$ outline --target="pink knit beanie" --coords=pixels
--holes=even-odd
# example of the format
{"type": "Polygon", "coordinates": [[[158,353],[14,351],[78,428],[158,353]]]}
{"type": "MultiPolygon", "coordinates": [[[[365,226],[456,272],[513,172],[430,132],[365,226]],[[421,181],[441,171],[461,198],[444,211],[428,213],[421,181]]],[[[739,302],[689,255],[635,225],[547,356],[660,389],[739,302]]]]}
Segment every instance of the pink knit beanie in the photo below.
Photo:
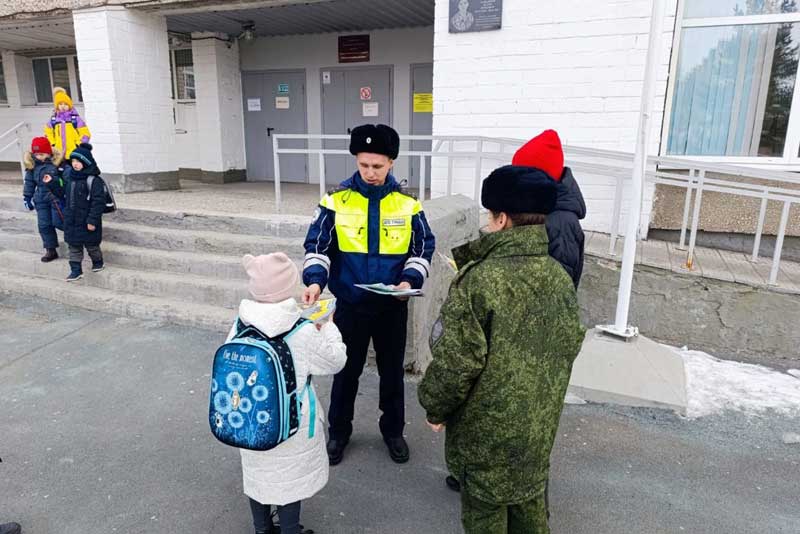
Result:
{"type": "Polygon", "coordinates": [[[253,299],[259,302],[274,303],[283,301],[293,296],[299,283],[299,275],[297,267],[287,255],[281,252],[264,255],[254,256],[248,254],[243,257],[243,265],[250,278],[248,288],[253,299]]]}

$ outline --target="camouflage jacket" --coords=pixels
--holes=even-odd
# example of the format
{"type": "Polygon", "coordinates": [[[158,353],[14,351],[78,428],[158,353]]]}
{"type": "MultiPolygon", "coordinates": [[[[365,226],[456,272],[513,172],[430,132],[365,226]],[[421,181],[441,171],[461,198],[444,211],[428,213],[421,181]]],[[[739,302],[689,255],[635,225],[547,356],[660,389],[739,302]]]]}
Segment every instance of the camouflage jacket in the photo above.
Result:
{"type": "Polygon", "coordinates": [[[528,501],[542,494],[548,477],[550,452],[555,438],[573,362],[579,353],[585,332],[580,323],[576,294],[572,281],[562,267],[548,255],[548,239],[543,226],[525,226],[490,234],[453,252],[460,269],[431,334],[432,361],[419,387],[419,398],[431,423],[446,423],[446,456],[449,469],[471,495],[487,503],[514,504],[528,501]]]}

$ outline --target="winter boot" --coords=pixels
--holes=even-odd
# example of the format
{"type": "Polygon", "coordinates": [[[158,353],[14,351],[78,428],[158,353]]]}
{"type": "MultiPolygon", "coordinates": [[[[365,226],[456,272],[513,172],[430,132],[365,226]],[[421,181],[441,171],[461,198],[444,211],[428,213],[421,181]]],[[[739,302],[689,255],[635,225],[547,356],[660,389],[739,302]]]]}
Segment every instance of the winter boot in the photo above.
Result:
{"type": "Polygon", "coordinates": [[[102,260],[98,262],[93,262],[92,267],[92,272],[99,272],[104,270],[104,263],[102,260]]]}
{"type": "Polygon", "coordinates": [[[0,524],[0,534],[21,534],[21,526],[17,523],[10,523],[0,524]]]}
{"type": "Polygon", "coordinates": [[[51,262],[59,257],[57,252],[56,249],[51,248],[47,248],[46,251],[45,255],[41,257],[41,261],[45,263],[51,262]]]}
{"type": "Polygon", "coordinates": [[[81,262],[73,262],[69,262],[70,266],[70,273],[66,279],[67,282],[71,282],[76,281],[82,279],[83,275],[81,266],[81,262]]]}

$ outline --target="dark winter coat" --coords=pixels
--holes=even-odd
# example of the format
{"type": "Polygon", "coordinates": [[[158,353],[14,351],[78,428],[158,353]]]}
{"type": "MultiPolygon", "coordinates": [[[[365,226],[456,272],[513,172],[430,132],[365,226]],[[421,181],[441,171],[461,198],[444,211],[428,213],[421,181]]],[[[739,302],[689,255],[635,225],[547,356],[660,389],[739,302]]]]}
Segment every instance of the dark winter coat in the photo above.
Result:
{"type": "Polygon", "coordinates": [[[469,495],[486,503],[510,505],[529,501],[543,495],[549,472],[549,458],[556,434],[573,363],[579,352],[585,332],[580,322],[576,292],[570,279],[554,259],[548,256],[548,237],[542,226],[521,226],[489,234],[454,251],[459,270],[431,333],[432,362],[418,388],[419,399],[431,423],[446,423],[446,457],[449,471],[459,479],[469,495]]]}
{"type": "Polygon", "coordinates": [[[578,287],[582,275],[584,260],[584,245],[585,237],[580,222],[586,215],[586,206],[580,189],[568,166],[562,174],[562,178],[558,184],[558,193],[555,210],[548,215],[546,221],[546,228],[549,240],[548,254],[558,261],[565,269],[573,281],[575,287],[578,287]]]}
{"type": "Polygon", "coordinates": [[[44,184],[43,180],[46,175],[50,175],[55,182],[59,179],[60,173],[57,167],[61,160],[60,155],[56,154],[51,158],[41,161],[35,158],[29,151],[24,156],[26,171],[24,176],[23,197],[33,199],[34,204],[48,205],[52,203],[53,198],[51,189],[44,184]]]}
{"type": "Polygon", "coordinates": [[[64,213],[65,217],[65,241],[71,245],[99,245],[102,240],[102,216],[105,205],[105,195],[102,180],[95,178],[92,182],[91,193],[88,187],[88,180],[89,174],[68,169],[65,175],[65,198],[66,208],[64,213]],[[93,231],[88,231],[87,224],[93,225],[97,228],[93,231]]]}

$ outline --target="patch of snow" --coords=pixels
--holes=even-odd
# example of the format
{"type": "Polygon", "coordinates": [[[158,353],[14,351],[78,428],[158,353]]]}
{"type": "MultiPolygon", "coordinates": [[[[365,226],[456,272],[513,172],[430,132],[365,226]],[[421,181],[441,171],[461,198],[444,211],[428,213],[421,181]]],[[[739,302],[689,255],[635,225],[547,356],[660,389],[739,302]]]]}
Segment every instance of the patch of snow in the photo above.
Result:
{"type": "Polygon", "coordinates": [[[783,434],[782,439],[785,444],[800,444],[800,434],[788,432],[783,434]]]}
{"type": "Polygon", "coordinates": [[[565,397],[564,402],[566,404],[576,405],[580,405],[587,404],[585,400],[574,394],[568,392],[565,397]]]}
{"type": "Polygon", "coordinates": [[[800,382],[794,377],[763,366],[722,360],[702,352],[673,348],[684,359],[686,372],[688,405],[687,416],[691,418],[701,417],[731,410],[752,414],[763,413],[769,411],[783,415],[800,417],[800,382]]]}
{"type": "Polygon", "coordinates": [[[790,369],[786,372],[789,374],[797,378],[800,378],[800,370],[796,369],[790,369]]]}

